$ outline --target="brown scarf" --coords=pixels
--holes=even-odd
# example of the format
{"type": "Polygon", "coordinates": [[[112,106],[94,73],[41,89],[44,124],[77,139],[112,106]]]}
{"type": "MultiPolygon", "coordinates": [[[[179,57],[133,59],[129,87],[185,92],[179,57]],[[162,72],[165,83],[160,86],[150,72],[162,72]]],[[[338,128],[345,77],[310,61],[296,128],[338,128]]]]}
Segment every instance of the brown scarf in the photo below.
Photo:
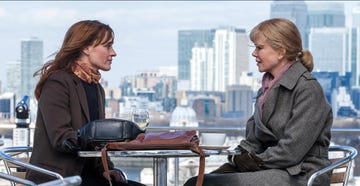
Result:
{"type": "Polygon", "coordinates": [[[72,69],[73,73],[79,77],[79,78],[88,83],[93,83],[98,84],[101,77],[101,75],[98,70],[93,69],[88,63],[80,61],[76,61],[75,64],[76,64],[72,69]]]}

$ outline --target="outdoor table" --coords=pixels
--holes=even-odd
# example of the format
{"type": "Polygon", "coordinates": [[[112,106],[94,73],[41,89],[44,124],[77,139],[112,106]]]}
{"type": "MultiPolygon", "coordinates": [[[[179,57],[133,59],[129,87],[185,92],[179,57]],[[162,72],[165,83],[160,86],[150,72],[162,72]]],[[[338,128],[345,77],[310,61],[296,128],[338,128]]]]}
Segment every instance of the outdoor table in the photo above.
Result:
{"type": "MultiPolygon", "coordinates": [[[[199,154],[194,153],[190,150],[135,150],[119,151],[109,150],[106,154],[110,157],[130,157],[149,158],[153,158],[153,176],[154,186],[160,186],[167,185],[167,158],[191,157],[199,157],[199,154]]],[[[219,155],[228,155],[239,154],[239,151],[235,150],[221,149],[206,150],[205,148],[204,152],[206,156],[219,155]]],[[[101,151],[81,151],[77,154],[81,157],[101,157],[101,151]]]]}

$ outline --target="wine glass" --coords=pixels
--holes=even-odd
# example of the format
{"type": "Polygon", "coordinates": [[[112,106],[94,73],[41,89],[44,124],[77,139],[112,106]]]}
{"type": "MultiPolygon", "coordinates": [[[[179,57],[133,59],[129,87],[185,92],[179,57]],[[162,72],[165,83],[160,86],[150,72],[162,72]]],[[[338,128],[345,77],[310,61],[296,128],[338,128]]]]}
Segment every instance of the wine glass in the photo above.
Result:
{"type": "Polygon", "coordinates": [[[134,109],[132,113],[132,121],[138,125],[141,130],[145,131],[146,127],[149,125],[150,118],[149,120],[149,112],[145,109],[134,109]]]}

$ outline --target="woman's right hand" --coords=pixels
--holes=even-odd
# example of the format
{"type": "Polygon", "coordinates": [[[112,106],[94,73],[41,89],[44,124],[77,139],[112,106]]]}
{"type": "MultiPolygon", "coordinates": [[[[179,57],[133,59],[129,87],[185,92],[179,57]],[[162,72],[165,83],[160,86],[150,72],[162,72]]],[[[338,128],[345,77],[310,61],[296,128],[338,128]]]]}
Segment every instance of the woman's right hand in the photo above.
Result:
{"type": "Polygon", "coordinates": [[[117,182],[120,182],[127,183],[127,180],[125,176],[120,170],[115,169],[113,170],[109,170],[109,175],[111,179],[109,179],[108,174],[105,172],[103,172],[104,179],[105,177],[108,180],[113,180],[117,182]]]}

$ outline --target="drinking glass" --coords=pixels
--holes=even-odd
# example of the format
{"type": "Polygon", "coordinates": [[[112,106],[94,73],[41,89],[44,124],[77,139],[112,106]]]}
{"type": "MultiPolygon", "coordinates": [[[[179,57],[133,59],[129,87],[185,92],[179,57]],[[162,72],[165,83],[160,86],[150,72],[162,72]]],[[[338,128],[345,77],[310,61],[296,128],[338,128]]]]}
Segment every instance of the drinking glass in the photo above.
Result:
{"type": "Polygon", "coordinates": [[[149,112],[145,109],[134,109],[132,113],[132,121],[138,125],[141,130],[145,131],[147,126],[149,125],[149,120],[150,122],[149,116],[149,112]]]}

